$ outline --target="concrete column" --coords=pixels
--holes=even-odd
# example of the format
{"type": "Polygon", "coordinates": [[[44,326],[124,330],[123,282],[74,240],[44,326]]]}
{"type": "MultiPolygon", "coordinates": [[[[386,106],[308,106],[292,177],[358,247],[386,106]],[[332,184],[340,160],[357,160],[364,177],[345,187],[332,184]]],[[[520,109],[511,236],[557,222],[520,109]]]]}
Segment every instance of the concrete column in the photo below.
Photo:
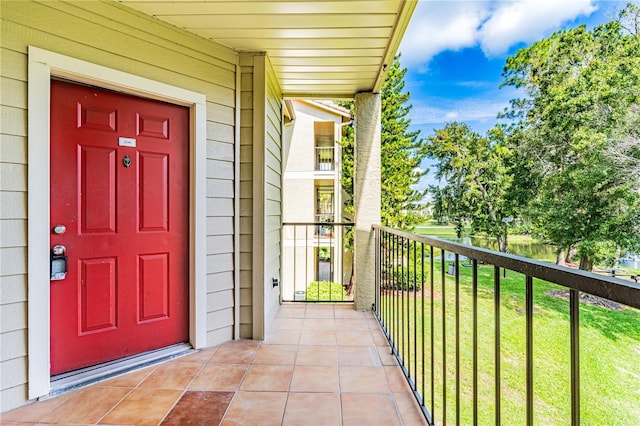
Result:
{"type": "Polygon", "coordinates": [[[354,203],[355,214],[354,259],[355,305],[357,310],[370,310],[375,300],[375,237],[370,227],[374,224],[380,224],[381,194],[381,165],[380,154],[381,132],[381,94],[365,93],[355,95],[354,203]]]}

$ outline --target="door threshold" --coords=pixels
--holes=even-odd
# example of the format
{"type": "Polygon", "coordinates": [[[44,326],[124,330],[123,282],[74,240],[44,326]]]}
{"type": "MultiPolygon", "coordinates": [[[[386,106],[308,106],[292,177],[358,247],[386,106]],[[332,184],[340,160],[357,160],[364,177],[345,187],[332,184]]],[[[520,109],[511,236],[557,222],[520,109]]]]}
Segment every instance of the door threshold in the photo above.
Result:
{"type": "Polygon", "coordinates": [[[93,384],[97,382],[152,365],[157,364],[195,351],[189,343],[181,343],[108,362],[107,362],[51,376],[49,397],[55,396],[75,389],[93,384]]]}

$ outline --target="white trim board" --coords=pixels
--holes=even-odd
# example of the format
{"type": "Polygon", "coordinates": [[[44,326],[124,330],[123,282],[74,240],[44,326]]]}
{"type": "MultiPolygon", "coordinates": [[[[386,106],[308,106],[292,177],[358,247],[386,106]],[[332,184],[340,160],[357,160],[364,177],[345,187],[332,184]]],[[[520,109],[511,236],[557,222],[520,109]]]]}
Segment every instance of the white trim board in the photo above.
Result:
{"type": "Polygon", "coordinates": [[[206,347],[206,96],[195,92],[30,46],[28,60],[28,295],[28,399],[34,399],[50,393],[50,282],[49,276],[50,194],[50,82],[52,77],[62,77],[79,83],[83,83],[147,98],[169,102],[190,108],[190,228],[189,254],[190,258],[189,283],[189,333],[191,345],[195,348],[206,347]]]}

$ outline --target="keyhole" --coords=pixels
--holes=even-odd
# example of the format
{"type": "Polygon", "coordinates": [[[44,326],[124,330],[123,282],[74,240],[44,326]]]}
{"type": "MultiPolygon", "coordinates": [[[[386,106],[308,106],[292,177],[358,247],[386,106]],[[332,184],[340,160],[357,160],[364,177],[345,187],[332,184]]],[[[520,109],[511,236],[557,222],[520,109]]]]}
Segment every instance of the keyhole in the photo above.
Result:
{"type": "Polygon", "coordinates": [[[128,168],[131,164],[131,160],[127,153],[126,153],[123,159],[123,164],[125,168],[128,168]]]}

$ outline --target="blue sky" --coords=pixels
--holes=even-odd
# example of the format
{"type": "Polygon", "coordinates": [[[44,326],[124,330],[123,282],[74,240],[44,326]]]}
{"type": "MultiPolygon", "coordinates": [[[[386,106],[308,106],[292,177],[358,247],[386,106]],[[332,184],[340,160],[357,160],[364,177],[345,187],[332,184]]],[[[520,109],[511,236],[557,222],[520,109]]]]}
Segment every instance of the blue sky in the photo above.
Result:
{"type": "MultiPolygon", "coordinates": [[[[443,127],[447,122],[456,121],[466,122],[476,131],[483,134],[497,122],[496,115],[508,105],[508,101],[518,95],[512,87],[498,88],[502,80],[501,73],[506,59],[520,49],[559,30],[585,24],[590,28],[612,19],[616,12],[625,6],[626,1],[558,0],[488,1],[481,0],[457,1],[420,0],[399,50],[402,54],[401,61],[408,71],[405,77],[405,89],[411,93],[412,112],[410,116],[413,129],[420,129],[423,138],[430,135],[433,129],[443,127]]],[[[421,183],[420,188],[432,182],[428,176],[421,183]]]]}

